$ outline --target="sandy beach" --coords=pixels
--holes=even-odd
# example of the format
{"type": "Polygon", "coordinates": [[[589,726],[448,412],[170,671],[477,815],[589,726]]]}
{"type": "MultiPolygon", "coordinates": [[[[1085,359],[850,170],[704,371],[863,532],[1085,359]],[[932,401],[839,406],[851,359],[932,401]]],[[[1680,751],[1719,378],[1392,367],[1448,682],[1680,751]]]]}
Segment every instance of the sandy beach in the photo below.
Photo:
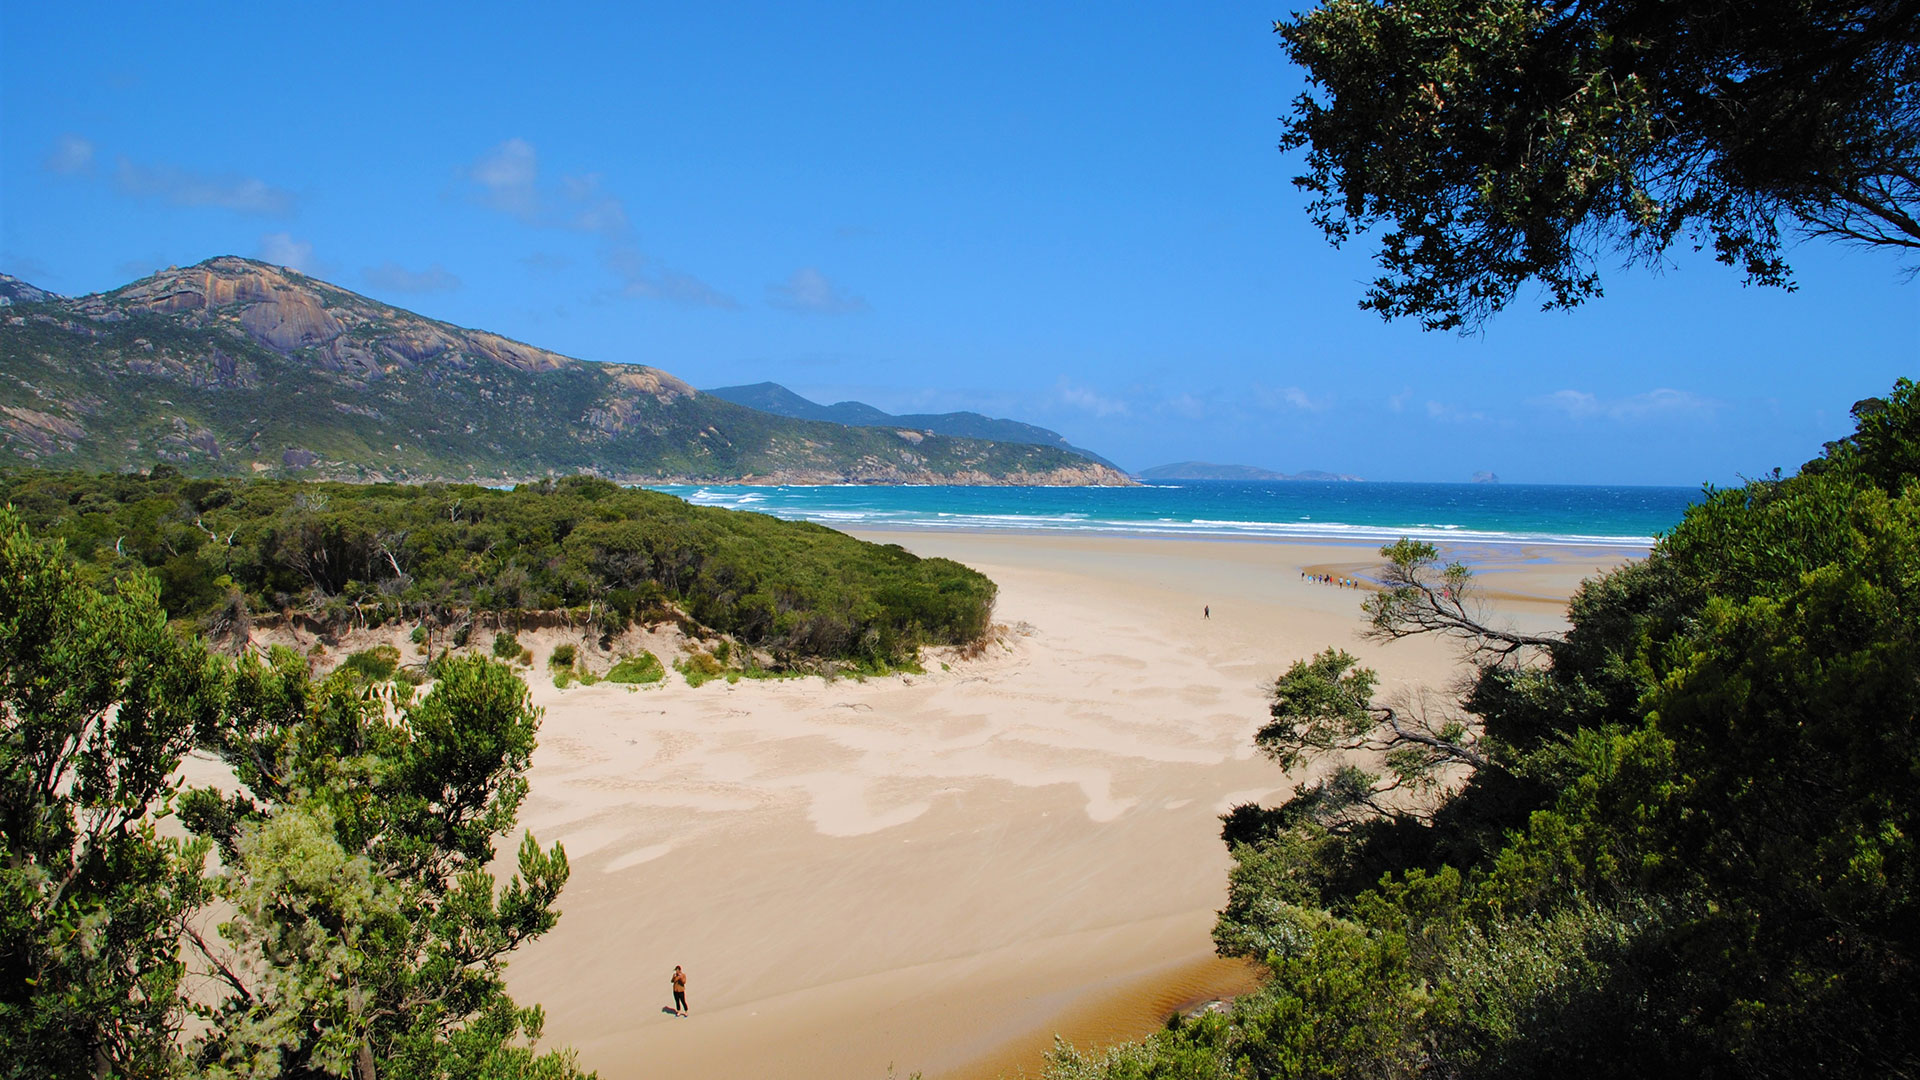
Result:
{"type": "MultiPolygon", "coordinates": [[[[535,699],[546,711],[522,820],[543,842],[564,841],[573,866],[557,930],[515,956],[508,976],[517,999],[546,1006],[548,1043],[571,1045],[606,1080],[662,1076],[729,1078],[991,1077],[1037,1071],[1055,1033],[1086,1046],[1144,1034],[1173,1010],[1251,987],[1251,971],[1213,956],[1209,933],[1229,866],[1216,816],[1238,801],[1279,799],[1298,782],[1255,753],[1250,738],[1266,716],[1265,686],[1291,662],[1335,644],[1378,669],[1386,693],[1446,688],[1459,674],[1453,646],[1428,639],[1381,646],[1358,640],[1360,591],[1303,581],[1302,572],[1339,573],[1378,562],[1370,546],[989,533],[917,532],[865,537],[976,566],[1001,586],[996,617],[1010,632],[982,658],[929,663],[926,674],[860,681],[808,679],[632,689],[606,684],[562,690],[535,679],[535,699]],[[689,1018],[672,1015],[669,974],[677,963],[688,971],[689,1018]]],[[[1561,626],[1565,598],[1581,578],[1635,555],[1632,551],[1541,546],[1469,550],[1501,615],[1530,630],[1561,626]]]]}

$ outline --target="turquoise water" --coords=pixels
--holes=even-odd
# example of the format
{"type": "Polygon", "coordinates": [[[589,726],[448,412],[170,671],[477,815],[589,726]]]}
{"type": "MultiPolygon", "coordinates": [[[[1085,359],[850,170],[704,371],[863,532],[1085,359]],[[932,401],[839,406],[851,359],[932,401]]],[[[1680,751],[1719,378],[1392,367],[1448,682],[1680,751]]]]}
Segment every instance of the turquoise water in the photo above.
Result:
{"type": "Polygon", "coordinates": [[[1165,536],[1340,539],[1371,543],[1407,536],[1434,540],[1650,546],[1656,533],[1672,528],[1701,491],[1693,488],[1485,484],[1189,482],[1125,488],[883,486],[673,486],[658,488],[696,503],[758,512],[848,529],[940,528],[1089,532],[1165,536]]]}

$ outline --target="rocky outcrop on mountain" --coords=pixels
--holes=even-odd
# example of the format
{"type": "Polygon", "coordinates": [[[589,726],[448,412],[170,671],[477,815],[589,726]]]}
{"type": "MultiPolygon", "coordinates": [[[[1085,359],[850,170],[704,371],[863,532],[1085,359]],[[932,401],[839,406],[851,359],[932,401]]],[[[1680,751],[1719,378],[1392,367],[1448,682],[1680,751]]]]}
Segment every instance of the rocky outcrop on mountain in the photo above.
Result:
{"type": "Polygon", "coordinates": [[[1126,476],[1060,449],[777,417],[714,397],[655,367],[582,361],[485,331],[463,328],[393,307],[286,268],[222,256],[185,269],[174,267],[113,291],[68,300],[0,274],[0,462],[118,471],[162,462],[210,473],[282,473],[342,479],[508,482],[582,470],[626,481],[1126,484],[1126,476]]]}
{"type": "Polygon", "coordinates": [[[9,275],[0,272],[0,306],[10,306],[15,303],[38,303],[58,297],[9,275]]]}
{"type": "MultiPolygon", "coordinates": [[[[528,372],[555,371],[581,362],[488,332],[455,327],[374,301],[290,270],[235,257],[220,257],[187,269],[171,268],[113,292],[81,300],[77,310],[96,318],[116,311],[190,315],[186,325],[236,324],[251,340],[285,355],[313,348],[315,358],[335,370],[377,374],[390,364],[415,365],[437,359],[460,363],[484,360],[528,372]]],[[[690,389],[668,375],[662,381],[690,389]]]]}

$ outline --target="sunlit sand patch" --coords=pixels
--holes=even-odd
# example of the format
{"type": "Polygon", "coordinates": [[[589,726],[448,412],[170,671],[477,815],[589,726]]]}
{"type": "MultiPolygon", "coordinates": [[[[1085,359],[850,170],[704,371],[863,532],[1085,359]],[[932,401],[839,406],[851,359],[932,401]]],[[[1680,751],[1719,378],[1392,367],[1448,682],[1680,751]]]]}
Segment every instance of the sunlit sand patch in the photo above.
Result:
{"type": "Polygon", "coordinates": [[[1357,642],[1357,597],[1291,586],[1302,558],[1287,555],[1276,583],[1264,545],[928,534],[900,542],[984,568],[1001,584],[1000,621],[1031,620],[1036,630],[978,659],[931,655],[926,675],[833,682],[811,679],[689,687],[676,680],[645,695],[532,687],[547,714],[524,821],[540,838],[583,836],[582,867],[563,894],[561,926],[517,957],[509,974],[517,999],[546,1005],[552,1043],[573,1045],[606,1080],[659,1076],[782,1076],[808,1080],[924,1071],[930,1080],[991,1080],[1002,1066],[1036,1072],[1052,1034],[1081,1010],[1127,1018],[1111,1028],[1077,1028],[1082,1039],[1145,1033],[1186,997],[1237,992],[1215,973],[1209,929],[1223,901],[1228,860],[1216,815],[1249,800],[1271,805],[1299,783],[1253,749],[1272,681],[1288,664],[1333,644],[1358,654],[1384,678],[1445,684],[1458,659],[1442,642],[1357,642]],[[661,1019],[646,984],[660,995],[676,962],[695,975],[694,1020],[661,1019]],[[1245,590],[1245,604],[1201,627],[1196,596],[1229,596],[1245,590]]]}
{"type": "Polygon", "coordinates": [[[1184,747],[1122,734],[1111,730],[1092,731],[1076,730],[1072,731],[1027,731],[1017,737],[1022,741],[1060,749],[1094,752],[1113,757],[1128,758],[1154,762],[1205,765],[1216,764],[1228,758],[1225,749],[1214,751],[1184,747]]]}
{"type": "Polygon", "coordinates": [[[641,848],[611,860],[602,867],[604,873],[613,873],[628,869],[659,858],[674,850],[673,845],[662,843],[641,848]]]}
{"type": "MultiPolygon", "coordinates": [[[[607,846],[625,835],[623,831],[619,830],[589,828],[556,833],[553,839],[563,845],[570,859],[577,859],[607,846]]],[[[545,842],[547,838],[543,836],[541,841],[545,842]]]]}
{"type": "MultiPolygon", "coordinates": [[[[1086,798],[1085,811],[1089,819],[1097,823],[1114,820],[1138,802],[1136,798],[1116,798],[1111,791],[1111,774],[1107,769],[1095,766],[1065,766],[1049,765],[979,750],[970,750],[961,753],[935,757],[920,763],[917,774],[948,779],[978,778],[1003,781],[1025,788],[1039,788],[1062,784],[1077,786],[1086,798]]],[[[995,745],[1005,749],[1005,741],[995,745]]]]}
{"type": "Polygon", "coordinates": [[[861,748],[849,745],[845,741],[822,734],[809,733],[783,738],[765,740],[754,747],[750,756],[756,760],[756,776],[778,777],[798,769],[813,772],[853,770],[870,754],[861,748]]]}
{"type": "MultiPolygon", "coordinates": [[[[645,781],[628,779],[618,783],[594,783],[575,781],[579,785],[619,793],[618,805],[626,807],[669,810],[680,809],[705,813],[732,813],[756,810],[768,804],[771,796],[756,789],[738,785],[687,783],[658,780],[645,781]]],[[[592,804],[598,806],[613,805],[602,800],[594,800],[592,804]]]]}
{"type": "Polygon", "coordinates": [[[836,837],[860,836],[903,825],[920,817],[931,808],[931,803],[923,800],[876,811],[869,803],[870,786],[859,779],[836,773],[811,773],[782,778],[780,784],[802,790],[808,798],[807,818],[821,835],[836,837]]]}
{"type": "Polygon", "coordinates": [[[1234,806],[1247,803],[1261,803],[1273,795],[1286,789],[1279,787],[1261,787],[1231,792],[1224,795],[1215,803],[1213,808],[1216,813],[1224,814],[1232,810],[1234,806]]]}

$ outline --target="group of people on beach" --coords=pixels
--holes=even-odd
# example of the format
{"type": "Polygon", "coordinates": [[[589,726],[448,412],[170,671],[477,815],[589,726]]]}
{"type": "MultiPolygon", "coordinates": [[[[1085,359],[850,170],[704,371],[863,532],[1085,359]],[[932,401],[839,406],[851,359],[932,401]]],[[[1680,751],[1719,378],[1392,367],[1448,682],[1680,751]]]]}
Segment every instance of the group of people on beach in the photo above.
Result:
{"type": "Polygon", "coordinates": [[[1348,588],[1360,588],[1363,584],[1357,579],[1343,576],[1309,573],[1303,570],[1300,575],[1302,580],[1348,588]]]}

